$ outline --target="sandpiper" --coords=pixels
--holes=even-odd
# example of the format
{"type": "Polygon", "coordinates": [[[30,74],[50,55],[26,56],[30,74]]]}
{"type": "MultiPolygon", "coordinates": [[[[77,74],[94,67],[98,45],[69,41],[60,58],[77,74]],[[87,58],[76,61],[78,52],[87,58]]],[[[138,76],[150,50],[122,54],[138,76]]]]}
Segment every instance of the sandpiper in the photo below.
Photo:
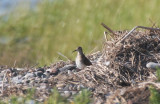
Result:
{"type": "Polygon", "coordinates": [[[83,52],[82,47],[78,47],[77,49],[72,52],[78,51],[76,52],[78,52],[77,55],[76,60],[76,64],[77,68],[82,69],[87,66],[92,65],[92,64],[89,59],[85,56],[83,52]]]}

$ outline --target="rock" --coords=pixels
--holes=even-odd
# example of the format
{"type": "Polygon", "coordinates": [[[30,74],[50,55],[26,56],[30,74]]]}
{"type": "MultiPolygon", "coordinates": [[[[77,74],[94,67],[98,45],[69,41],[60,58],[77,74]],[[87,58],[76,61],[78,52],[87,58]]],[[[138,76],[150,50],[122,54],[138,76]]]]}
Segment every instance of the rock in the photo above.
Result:
{"type": "Polygon", "coordinates": [[[17,69],[13,68],[10,68],[11,73],[16,72],[17,72],[17,69]]]}
{"type": "Polygon", "coordinates": [[[79,91],[83,88],[85,87],[82,85],[77,85],[77,90],[79,91]]]}
{"type": "Polygon", "coordinates": [[[73,70],[68,70],[68,75],[70,75],[70,76],[74,74],[72,71],[73,70]]]}
{"type": "Polygon", "coordinates": [[[46,77],[47,78],[51,77],[50,76],[50,72],[46,71],[44,74],[46,77]]]}
{"type": "Polygon", "coordinates": [[[66,85],[63,90],[69,90],[69,85],[66,85]]]}
{"type": "Polygon", "coordinates": [[[77,85],[74,85],[72,88],[73,91],[77,91],[77,85]]]}
{"type": "Polygon", "coordinates": [[[19,84],[23,83],[22,78],[22,77],[23,76],[19,75],[15,77],[14,77],[11,79],[13,83],[18,84],[19,84]]]}
{"type": "Polygon", "coordinates": [[[92,92],[95,91],[95,88],[87,88],[88,90],[92,92]]]}
{"type": "Polygon", "coordinates": [[[43,79],[42,83],[43,82],[44,83],[48,83],[48,80],[47,79],[43,79]]]}
{"type": "Polygon", "coordinates": [[[36,76],[40,78],[41,77],[43,76],[43,72],[42,71],[39,71],[35,72],[36,76]]]}
{"type": "Polygon", "coordinates": [[[26,80],[26,83],[30,83],[30,80],[26,80]]]}
{"type": "Polygon", "coordinates": [[[33,73],[28,73],[23,77],[26,78],[35,77],[35,74],[33,73]]]}
{"type": "Polygon", "coordinates": [[[73,90],[74,85],[72,84],[71,83],[68,87],[69,90],[73,90]]]}
{"type": "Polygon", "coordinates": [[[44,68],[39,67],[37,70],[38,71],[40,71],[44,73],[45,72],[44,68]]]}
{"type": "Polygon", "coordinates": [[[146,67],[149,68],[156,70],[158,68],[160,68],[160,64],[158,63],[152,62],[150,62],[146,64],[146,67]]]}
{"type": "Polygon", "coordinates": [[[61,72],[63,71],[76,69],[76,65],[66,65],[58,70],[62,71],[61,72]]]}
{"type": "Polygon", "coordinates": [[[107,66],[111,65],[110,64],[110,61],[106,61],[105,64],[107,66]]]}
{"type": "Polygon", "coordinates": [[[73,94],[69,91],[64,91],[64,97],[68,98],[69,97],[73,94]]]}
{"type": "Polygon", "coordinates": [[[73,95],[77,94],[77,91],[70,91],[72,92],[72,96],[73,95]]]}
{"type": "Polygon", "coordinates": [[[57,86],[55,87],[64,87],[66,85],[63,83],[59,83],[55,85],[57,86]]]}
{"type": "Polygon", "coordinates": [[[50,68],[45,71],[51,74],[49,75],[58,75],[59,71],[58,69],[54,68],[50,68]]]}
{"type": "Polygon", "coordinates": [[[48,87],[44,84],[41,84],[40,87],[40,89],[46,89],[48,87]]]}
{"type": "Polygon", "coordinates": [[[23,68],[15,68],[19,71],[22,71],[26,69],[23,68]]]}

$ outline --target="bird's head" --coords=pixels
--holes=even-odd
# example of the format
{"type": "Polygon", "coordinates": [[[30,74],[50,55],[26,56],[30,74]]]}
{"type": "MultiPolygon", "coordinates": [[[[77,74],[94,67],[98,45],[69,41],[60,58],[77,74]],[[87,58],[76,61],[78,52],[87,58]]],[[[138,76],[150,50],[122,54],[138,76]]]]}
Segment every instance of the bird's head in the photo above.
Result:
{"type": "Polygon", "coordinates": [[[75,50],[72,52],[78,51],[79,52],[83,52],[82,47],[79,46],[76,50],[75,50]]]}

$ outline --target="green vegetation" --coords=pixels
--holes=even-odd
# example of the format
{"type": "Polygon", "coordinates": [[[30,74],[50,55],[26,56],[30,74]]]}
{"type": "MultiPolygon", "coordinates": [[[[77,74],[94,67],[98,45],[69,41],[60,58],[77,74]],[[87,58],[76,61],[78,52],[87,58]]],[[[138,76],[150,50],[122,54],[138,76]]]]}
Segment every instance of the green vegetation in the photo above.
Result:
{"type": "Polygon", "coordinates": [[[26,95],[22,96],[11,96],[11,98],[9,100],[5,101],[0,101],[0,104],[32,104],[30,103],[35,104],[39,104],[38,101],[35,100],[35,94],[34,96],[35,90],[36,89],[28,89],[26,95]]]}
{"type": "Polygon", "coordinates": [[[158,81],[160,81],[160,69],[158,68],[157,67],[156,74],[158,81]]]}
{"type": "Polygon", "coordinates": [[[43,102],[39,102],[35,100],[35,94],[34,96],[35,90],[36,89],[31,89],[27,91],[27,95],[25,96],[12,96],[10,100],[6,102],[0,101],[0,104],[9,104],[7,103],[14,104],[88,104],[92,101],[90,99],[90,95],[91,93],[87,90],[86,89],[82,90],[83,91],[74,97],[75,100],[72,102],[68,101],[67,98],[62,97],[58,91],[54,88],[52,91],[52,92],[48,99],[47,99],[43,102]]]}
{"type": "Polygon", "coordinates": [[[66,98],[62,97],[58,91],[54,88],[52,91],[52,93],[48,99],[43,103],[45,104],[68,104],[68,102],[66,98]]]}
{"type": "Polygon", "coordinates": [[[88,104],[92,101],[91,100],[89,97],[91,96],[91,93],[86,89],[82,90],[82,91],[79,95],[75,96],[74,100],[75,104],[88,104]]]}
{"type": "Polygon", "coordinates": [[[150,104],[160,104],[160,92],[159,92],[153,87],[151,87],[150,90],[151,95],[150,96],[150,104]]]}
{"type": "MultiPolygon", "coordinates": [[[[155,89],[152,85],[150,88],[150,94],[151,92],[150,99],[150,104],[159,104],[160,102],[160,93],[157,89],[156,91],[156,87],[155,89]]],[[[158,81],[159,83],[160,79],[160,69],[158,68],[157,67],[156,73],[158,81]]]]}
{"type": "Polygon", "coordinates": [[[130,29],[135,26],[140,25],[146,26],[150,26],[153,24],[148,20],[150,19],[158,24],[160,22],[159,18],[160,2],[159,0],[152,0],[148,1],[144,0],[101,0],[102,1],[94,0],[47,0],[41,1],[43,2],[39,4],[36,10],[31,11],[29,8],[18,8],[13,12],[6,18],[6,16],[1,16],[0,19],[1,24],[0,25],[0,65],[13,65],[16,61],[16,65],[22,66],[26,64],[32,65],[38,62],[42,65],[51,63],[59,59],[65,59],[57,54],[58,51],[73,61],[75,54],[70,53],[78,46],[82,46],[87,54],[93,51],[97,50],[101,48],[102,42],[103,32],[106,30],[99,23],[103,22],[113,29],[118,30],[130,29]]]}

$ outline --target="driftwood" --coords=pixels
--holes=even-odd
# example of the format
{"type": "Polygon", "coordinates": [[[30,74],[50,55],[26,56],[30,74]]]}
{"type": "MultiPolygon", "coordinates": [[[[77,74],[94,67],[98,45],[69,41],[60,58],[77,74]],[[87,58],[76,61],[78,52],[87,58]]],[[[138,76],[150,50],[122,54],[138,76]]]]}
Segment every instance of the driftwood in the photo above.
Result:
{"type": "Polygon", "coordinates": [[[141,26],[137,26],[135,27],[123,37],[122,36],[122,40],[121,38],[118,42],[122,42],[130,35],[131,35],[132,32],[139,28],[150,30],[155,31],[160,31],[160,28],[154,28],[141,26]]]}

